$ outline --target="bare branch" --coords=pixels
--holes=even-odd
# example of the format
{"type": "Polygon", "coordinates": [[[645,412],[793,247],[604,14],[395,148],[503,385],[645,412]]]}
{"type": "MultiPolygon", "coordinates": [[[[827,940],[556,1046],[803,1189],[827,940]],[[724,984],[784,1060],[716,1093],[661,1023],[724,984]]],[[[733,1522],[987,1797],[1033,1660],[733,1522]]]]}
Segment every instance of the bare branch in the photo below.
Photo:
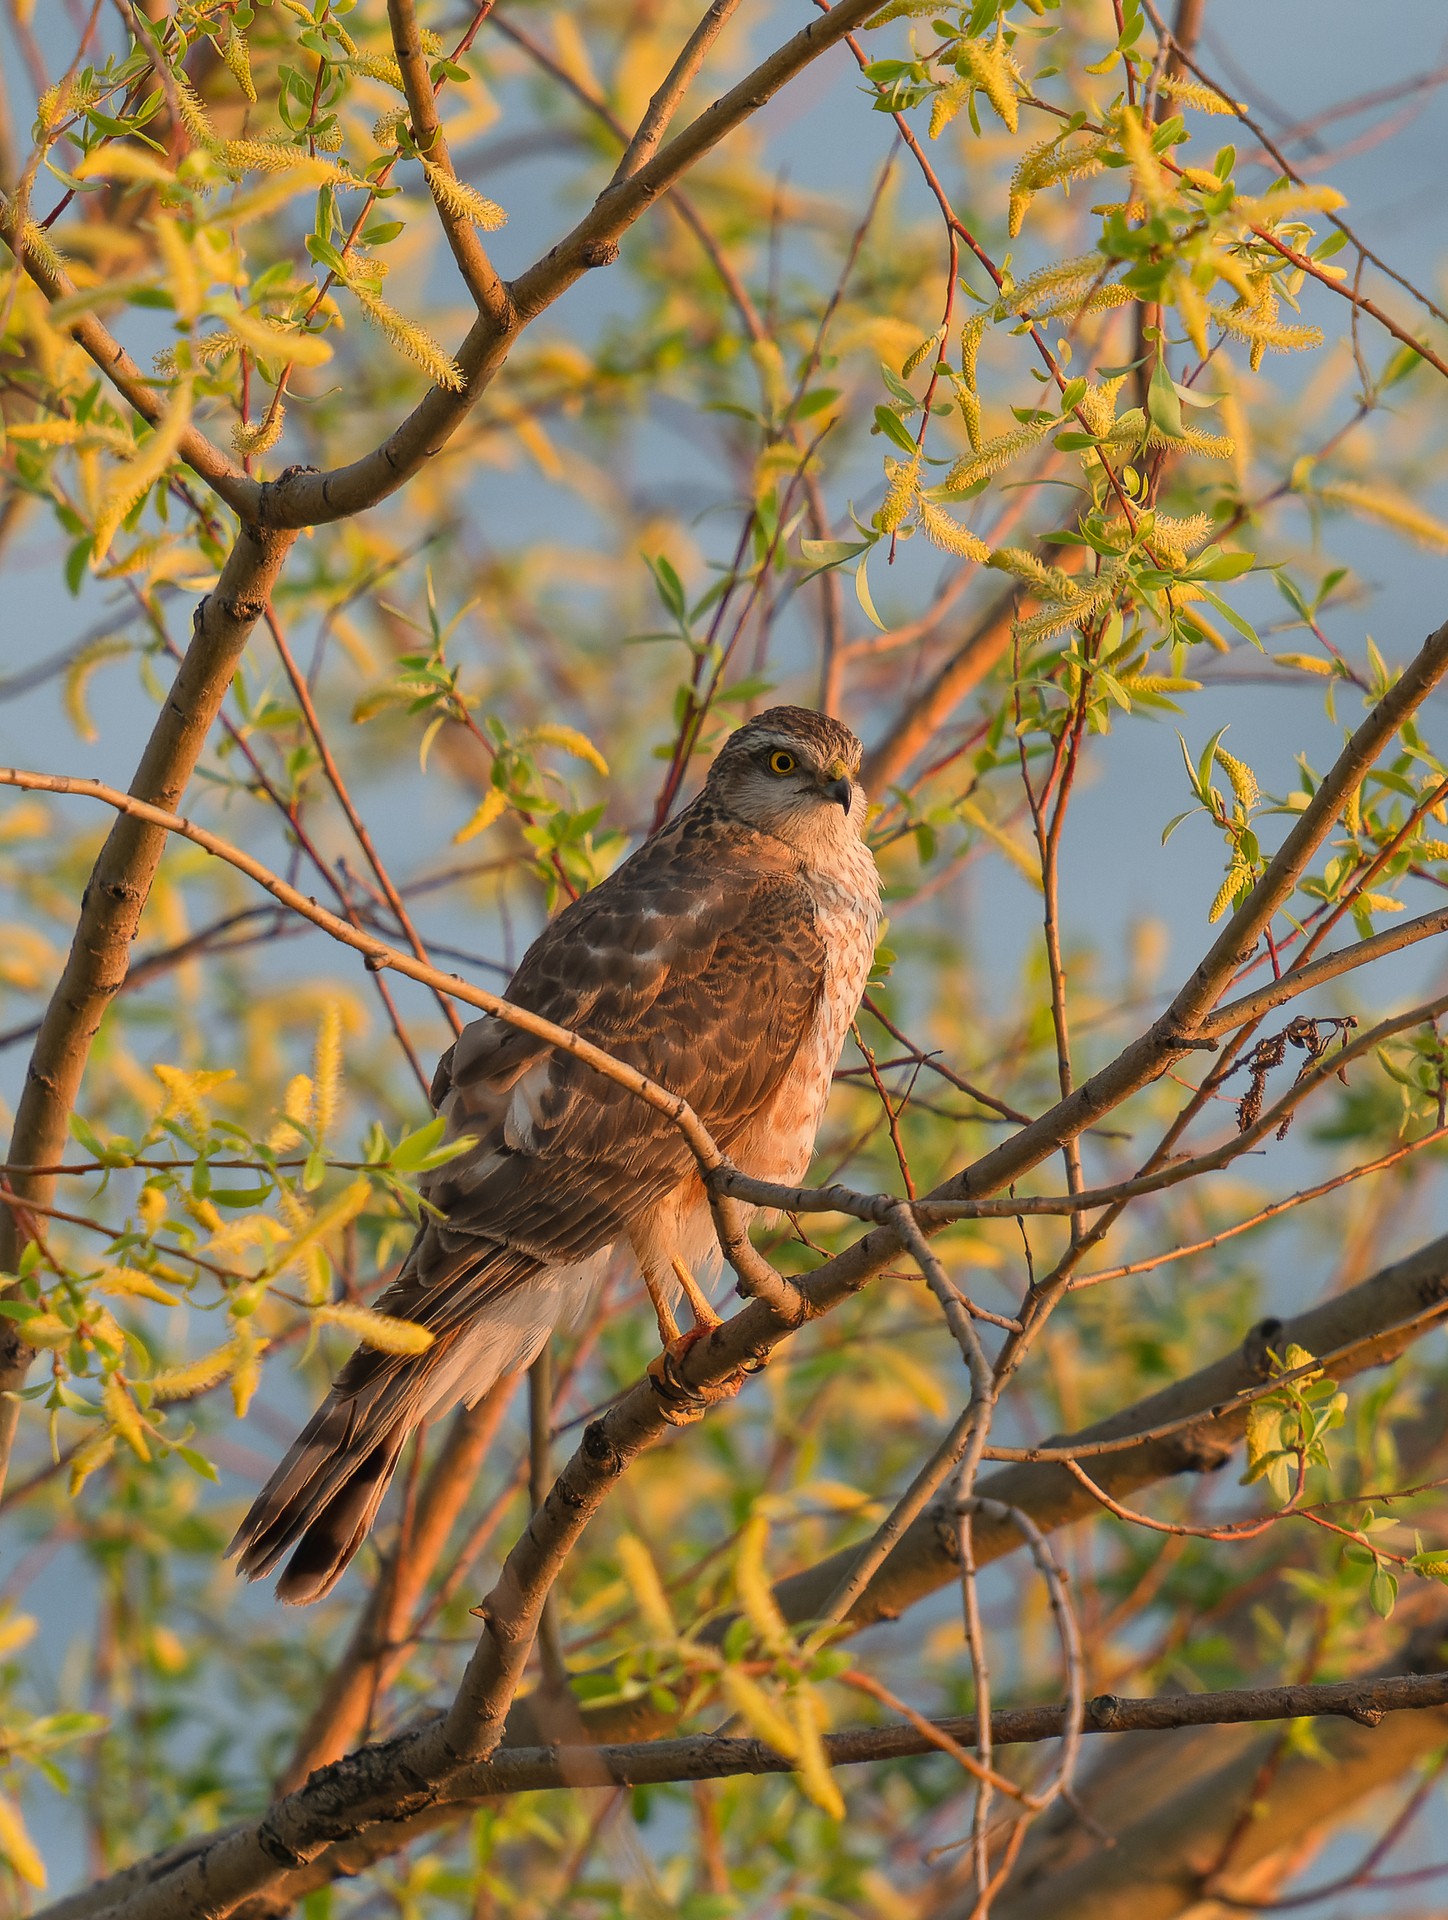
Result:
{"type": "Polygon", "coordinates": [[[613,189],[635,175],[653,156],[721,30],[739,4],[739,0],[714,0],[685,44],[666,77],[652,97],[639,127],[629,142],[609,185],[613,189]]]}
{"type": "MultiPolygon", "coordinates": [[[[1285,1751],[1268,1779],[1262,1776],[1268,1745],[1260,1741],[1226,1749],[1208,1734],[1173,1747],[1171,1775],[1158,1792],[1134,1793],[1127,1805],[1095,1795],[1089,1777],[1077,1794],[1088,1820],[1109,1822],[1112,1843],[1103,1846],[1074,1813],[1044,1829],[1018,1885],[997,1905],[996,1920],[1052,1920],[1066,1912],[1075,1920],[1168,1920],[1198,1906],[1205,1896],[1203,1868],[1235,1829],[1228,1886],[1270,1859],[1292,1861],[1307,1838],[1441,1747],[1448,1721],[1442,1708],[1384,1719],[1368,1697],[1361,1722],[1350,1711],[1318,1734],[1325,1751],[1285,1751]],[[1251,1817],[1242,1822],[1239,1811],[1251,1800],[1251,1817]]],[[[1394,1666],[1417,1668],[1428,1681],[1439,1678],[1442,1614],[1400,1650],[1394,1666]]],[[[969,1902],[947,1899],[932,1908],[930,1920],[967,1920],[969,1902]]],[[[1375,1682],[1366,1678],[1350,1684],[1370,1688],[1375,1682]]]]}
{"type": "MultiPolygon", "coordinates": [[[[429,169],[434,169],[455,182],[457,174],[441,124],[434,89],[418,29],[414,0],[388,0],[387,9],[393,45],[401,72],[410,114],[413,138],[429,169]]],[[[472,222],[463,213],[456,211],[434,187],[429,172],[428,181],[439,220],[461,274],[479,312],[501,333],[509,333],[515,323],[509,291],[497,274],[472,222]]],[[[490,9],[490,4],[479,10],[479,23],[490,9]]]]}
{"type": "MultiPolygon", "coordinates": [[[[374,842],[353,801],[325,735],[306,677],[300,672],[273,607],[267,605],[266,618],[267,626],[319,757],[326,778],[402,932],[417,959],[427,963],[427,954],[398,890],[378,854],[374,842]]],[[[437,994],[438,1004],[456,1036],[462,1029],[450,995],[437,994]]]]}
{"type": "Polygon", "coordinates": [[[1200,1037],[1209,1038],[1236,1030],[1295,997],[1365,965],[1448,930],[1448,909],[1440,909],[1404,922],[1307,965],[1290,970],[1279,979],[1212,1012],[1197,1030],[1200,1037]]]}

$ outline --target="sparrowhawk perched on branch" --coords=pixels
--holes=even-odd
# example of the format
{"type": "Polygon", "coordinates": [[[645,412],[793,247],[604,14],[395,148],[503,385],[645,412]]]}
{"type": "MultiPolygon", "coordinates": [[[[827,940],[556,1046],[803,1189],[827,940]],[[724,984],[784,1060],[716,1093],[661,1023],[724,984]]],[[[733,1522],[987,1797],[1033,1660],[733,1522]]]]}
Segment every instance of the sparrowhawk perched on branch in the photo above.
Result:
{"type": "MultiPolygon", "coordinates": [[[[794,1185],[805,1175],[837,1061],[869,976],[880,917],[880,878],[865,842],[859,740],[836,720],[808,709],[776,707],[743,724],[721,747],[698,797],[591,892],[564,909],[530,947],[507,989],[507,999],[569,1029],[687,1100],[736,1167],[759,1178],[794,1185]]],[[[501,1376],[529,1365],[555,1326],[581,1309],[616,1244],[631,1248],[654,1300],[666,1344],[676,1332],[667,1302],[681,1283],[711,1320],[691,1275],[719,1255],[708,1200],[686,1141],[666,1116],[581,1061],[492,1015],[471,1023],[441,1061],[431,1091],[450,1138],[472,1136],[474,1144],[423,1181],[429,1211],[398,1277],[375,1304],[432,1332],[432,1346],[408,1356],[359,1347],[248,1513],[233,1543],[244,1575],[262,1577],[291,1553],[277,1591],[284,1602],[307,1603],[328,1592],[366,1536],[407,1438],[421,1420],[461,1400],[473,1405],[501,1376]]]]}

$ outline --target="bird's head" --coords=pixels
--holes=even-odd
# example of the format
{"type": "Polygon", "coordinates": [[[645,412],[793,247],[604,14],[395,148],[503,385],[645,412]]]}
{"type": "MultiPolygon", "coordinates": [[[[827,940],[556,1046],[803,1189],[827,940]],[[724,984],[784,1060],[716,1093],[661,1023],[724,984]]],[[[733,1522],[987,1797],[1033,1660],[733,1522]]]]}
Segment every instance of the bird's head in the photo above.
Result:
{"type": "Polygon", "coordinates": [[[832,717],[809,709],[785,706],[769,709],[743,724],[722,746],[708,773],[705,792],[718,804],[738,818],[809,853],[822,840],[837,840],[842,831],[858,836],[865,825],[866,797],[857,779],[862,753],[861,743],[851,731],[832,717]]]}

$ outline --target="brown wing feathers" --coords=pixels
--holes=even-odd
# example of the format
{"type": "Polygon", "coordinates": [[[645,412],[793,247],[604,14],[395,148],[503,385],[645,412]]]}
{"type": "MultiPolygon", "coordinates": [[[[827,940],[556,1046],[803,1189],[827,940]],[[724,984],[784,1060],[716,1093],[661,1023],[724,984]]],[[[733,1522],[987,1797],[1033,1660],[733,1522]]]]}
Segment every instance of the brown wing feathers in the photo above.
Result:
{"type": "MultiPolygon", "coordinates": [[[[476,1398],[490,1383],[490,1323],[507,1316],[511,1329],[546,1273],[584,1260],[617,1240],[692,1171],[692,1159],[676,1128],[644,1103],[577,1061],[490,1017],[471,1024],[441,1064],[432,1092],[452,1137],[471,1134],[478,1144],[430,1177],[426,1196],[443,1217],[429,1219],[379,1308],[423,1323],[435,1336],[427,1353],[403,1358],[359,1349],[250,1510],[233,1543],[243,1573],[258,1578],[293,1551],[277,1592],[284,1601],[305,1602],[326,1593],[366,1537],[406,1438],[435,1399],[476,1398]]],[[[687,1098],[725,1149],[776,1089],[809,1025],[824,979],[824,958],[810,903],[788,848],[696,806],[548,927],[526,956],[508,990],[512,1000],[575,1031],[687,1098]]],[[[513,1348],[499,1335],[497,1377],[513,1348]]]]}

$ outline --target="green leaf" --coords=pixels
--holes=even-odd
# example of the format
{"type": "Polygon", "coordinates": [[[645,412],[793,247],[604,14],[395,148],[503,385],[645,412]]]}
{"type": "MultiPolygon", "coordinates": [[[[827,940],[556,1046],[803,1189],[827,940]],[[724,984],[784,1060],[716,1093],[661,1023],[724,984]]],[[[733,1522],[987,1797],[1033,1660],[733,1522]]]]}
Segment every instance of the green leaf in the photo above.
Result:
{"type": "Polygon", "coordinates": [[[1252,569],[1256,563],[1256,554],[1210,550],[1194,563],[1188,577],[1197,583],[1204,580],[1225,581],[1236,579],[1252,569]]]}
{"type": "Polygon", "coordinates": [[[876,428],[898,448],[913,458],[917,450],[914,439],[898,413],[884,405],[878,405],[873,412],[876,428]]]}
{"type": "Polygon", "coordinates": [[[237,1209],[256,1208],[265,1203],[272,1191],[270,1184],[259,1184],[242,1188],[213,1189],[208,1197],[214,1204],[237,1209]]]}
{"type": "Polygon", "coordinates": [[[215,1482],[219,1480],[217,1469],[205,1456],[189,1446],[175,1444],[173,1450],[192,1470],[205,1479],[215,1482]]]}
{"type": "Polygon", "coordinates": [[[1149,417],[1160,432],[1172,438],[1184,438],[1185,431],[1180,402],[1163,355],[1158,353],[1152,372],[1147,395],[1147,409],[1149,417]]]}
{"type": "Polygon", "coordinates": [[[94,1159],[101,1160],[106,1156],[107,1149],[88,1121],[79,1112],[72,1112],[69,1123],[70,1132],[94,1159]]]}
{"type": "Polygon", "coordinates": [[[792,410],[793,419],[804,420],[825,409],[841,396],[839,388],[822,387],[806,392],[795,403],[792,410]]]}
{"type": "Polygon", "coordinates": [[[1201,589],[1202,597],[1221,614],[1224,619],[1259,651],[1265,653],[1265,648],[1255,629],[1208,587],[1203,585],[1201,589]]]}
{"type": "Polygon", "coordinates": [[[1389,359],[1378,382],[1379,391],[1385,391],[1405,379],[1424,362],[1420,352],[1412,346],[1404,345],[1399,347],[1389,359]]]}
{"type": "Polygon", "coordinates": [[[821,571],[838,565],[867,551],[876,543],[872,540],[855,541],[800,539],[799,546],[800,554],[817,570],[821,571]]]}
{"type": "Polygon", "coordinates": [[[867,562],[863,557],[854,575],[855,590],[857,599],[866,616],[879,631],[885,632],[889,631],[876,609],[870,592],[866,570],[867,562]]]}
{"type": "Polygon", "coordinates": [[[446,1120],[440,1115],[404,1137],[391,1152],[390,1161],[394,1168],[404,1171],[415,1171],[440,1144],[446,1130],[446,1120]]]}

